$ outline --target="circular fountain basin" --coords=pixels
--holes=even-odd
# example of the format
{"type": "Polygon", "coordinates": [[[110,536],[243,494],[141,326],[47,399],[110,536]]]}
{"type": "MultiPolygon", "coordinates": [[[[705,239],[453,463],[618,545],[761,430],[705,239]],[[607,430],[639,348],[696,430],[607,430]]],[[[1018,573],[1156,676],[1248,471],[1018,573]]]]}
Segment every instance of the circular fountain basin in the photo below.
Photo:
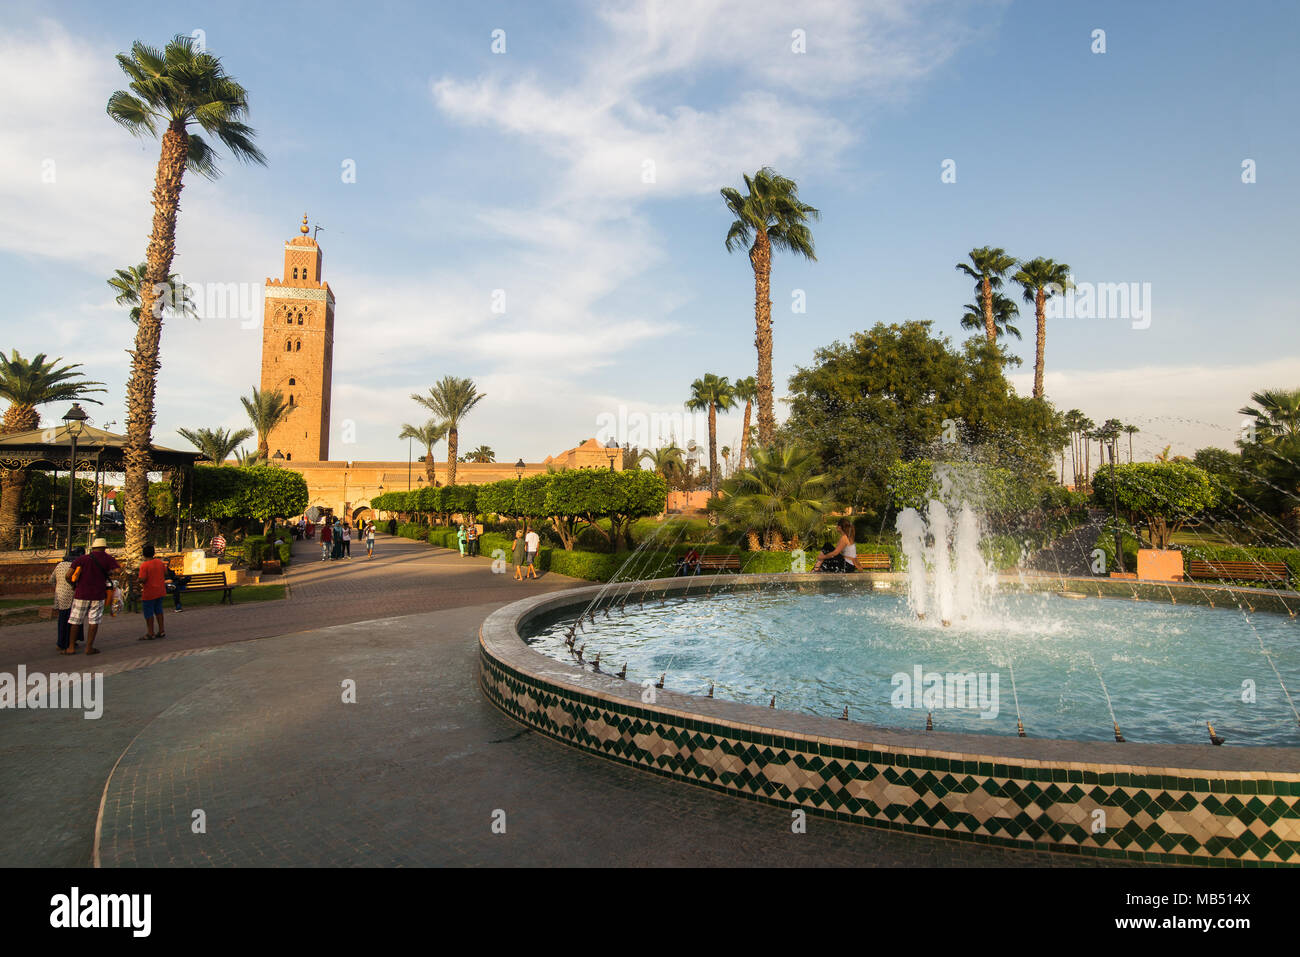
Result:
{"type": "MultiPolygon", "coordinates": [[[[1071,601],[1049,592],[1014,592],[995,595],[975,617],[944,627],[933,613],[920,621],[900,594],[842,585],[838,587],[771,588],[707,595],[699,589],[620,609],[609,619],[601,617],[584,636],[588,661],[599,653],[609,669],[626,668],[635,679],[667,673],[668,688],[703,695],[712,683],[716,697],[765,706],[774,694],[781,709],[834,717],[847,705],[851,716],[868,724],[923,729],[928,718],[947,731],[1016,735],[1018,718],[1034,737],[1111,741],[1116,722],[1129,742],[1207,742],[1207,722],[1235,745],[1300,746],[1300,724],[1270,663],[1300,686],[1300,626],[1287,616],[1219,608],[1086,597],[1071,601]]],[[[573,618],[533,621],[523,638],[539,651],[561,661],[573,660],[564,640],[573,618]]]]}
{"type": "Polygon", "coordinates": [[[1296,603],[1258,593],[1239,600],[1226,589],[1135,588],[1085,579],[1031,583],[1036,587],[1147,598],[1167,594],[1166,603],[1010,595],[989,622],[935,628],[911,623],[891,590],[904,587],[898,575],[859,574],[843,580],[811,575],[721,576],[597,586],[533,597],[502,608],[485,620],[480,632],[480,683],[486,696],[512,718],[554,739],[611,760],[725,793],[873,826],[1001,845],[1161,863],[1300,864],[1300,755],[1270,694],[1282,692],[1260,646],[1267,650],[1284,678],[1295,673],[1294,624],[1253,610],[1296,603]],[[977,710],[893,707],[894,677],[918,665],[924,673],[1000,673],[997,718],[981,719],[977,710]],[[597,619],[575,633],[586,661],[559,652],[558,635],[594,604],[597,619]],[[1252,679],[1261,716],[1229,709],[1252,679]],[[1111,726],[1102,680],[1128,743],[1102,739],[1111,726]],[[1208,718],[1229,743],[1216,748],[1194,725],[1208,718]],[[1099,637],[1097,624],[1107,619],[1140,624],[1125,635],[1121,625],[1099,637]],[[1018,695],[1028,737],[1015,736],[1015,699],[1018,695]],[[1184,609],[1184,596],[1218,604],[1218,609],[1184,609]],[[1232,615],[1249,617],[1256,630],[1233,631],[1232,615]],[[1029,690],[1054,680],[1054,694],[1029,690]],[[603,656],[600,673],[589,666],[596,652],[603,656]],[[1178,703],[1174,685],[1195,699],[1178,703]],[[615,677],[626,659],[627,680],[615,677]],[[849,721],[835,718],[848,703],[849,721]],[[935,731],[923,730],[932,710],[935,731]],[[703,697],[712,679],[715,698],[703,697]]]}

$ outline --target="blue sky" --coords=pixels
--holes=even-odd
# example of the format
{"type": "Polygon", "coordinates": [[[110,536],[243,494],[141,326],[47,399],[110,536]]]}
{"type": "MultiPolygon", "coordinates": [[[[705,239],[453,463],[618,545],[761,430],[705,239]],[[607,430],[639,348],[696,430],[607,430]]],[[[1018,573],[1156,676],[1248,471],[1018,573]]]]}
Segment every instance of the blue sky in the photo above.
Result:
{"type": "MultiPolygon", "coordinates": [[[[821,209],[815,264],[777,257],[773,277],[777,383],[824,345],[881,321],[928,319],[956,340],[971,284],[952,267],[975,245],[1071,263],[1077,282],[1150,284],[1150,327],[1119,319],[1055,319],[1047,338],[1047,395],[1060,406],[1139,424],[1138,452],[1228,444],[1252,389],[1296,385],[1300,346],[1295,299],[1297,180],[1297,6],[1287,3],[717,3],[254,4],[10,4],[0,50],[0,277],[6,288],[4,347],[78,360],[110,389],[100,422],[121,421],[131,327],[103,281],[114,267],[143,260],[157,143],[134,140],[103,115],[107,95],[126,84],[112,57],[138,38],[154,44],[196,29],[247,89],[267,168],[226,163],[216,183],[190,178],[183,199],[176,266],[189,284],[260,283],[279,272],[281,246],[306,210],[316,224],[337,306],[333,459],[401,458],[400,424],[421,419],[409,396],[446,374],[474,376],[488,396],[464,423],[462,445],[490,444],[502,459],[537,459],[571,446],[620,410],[679,414],[691,380],[709,371],[734,378],[754,373],[752,277],[746,257],[723,250],[728,218],[717,191],[765,163],[798,180],[804,198],[821,209]],[[793,290],[805,291],[807,313],[790,312],[793,290]],[[792,30],[805,30],[807,53],[792,52],[792,30]],[[1244,159],[1256,161],[1257,182],[1241,182],[1244,159]],[[940,182],[941,163],[955,161],[956,183],[940,182]],[[505,290],[505,314],[491,312],[493,290],[505,290]],[[505,53],[492,53],[492,30],[505,30],[505,53]],[[1094,29],[1105,30],[1106,53],[1092,53],[1094,29]],[[342,182],[344,161],[356,161],[356,182],[342,182]],[[344,421],[355,424],[355,444],[340,441],[344,421]]],[[[261,332],[246,317],[211,315],[165,328],[156,440],[181,446],[176,426],[242,425],[238,399],[258,377],[261,332]]],[[[1027,393],[1032,369],[1032,314],[1022,318],[1018,386],[1027,393]]],[[[740,417],[727,416],[720,440],[735,441],[740,417]]]]}

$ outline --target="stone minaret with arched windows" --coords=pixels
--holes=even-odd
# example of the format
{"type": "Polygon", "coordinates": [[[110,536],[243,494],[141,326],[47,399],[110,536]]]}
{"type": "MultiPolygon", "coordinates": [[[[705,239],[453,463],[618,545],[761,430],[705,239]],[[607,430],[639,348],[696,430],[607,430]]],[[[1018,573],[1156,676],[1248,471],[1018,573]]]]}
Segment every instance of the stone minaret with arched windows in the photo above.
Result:
{"type": "Polygon", "coordinates": [[[321,279],[322,252],[316,241],[310,235],[305,214],[298,236],[284,244],[284,270],[282,278],[265,280],[261,390],[279,389],[294,406],[285,423],[273,430],[267,440],[272,455],[280,451],[289,462],[328,461],[329,447],[333,336],[335,301],[331,289],[321,279]]]}

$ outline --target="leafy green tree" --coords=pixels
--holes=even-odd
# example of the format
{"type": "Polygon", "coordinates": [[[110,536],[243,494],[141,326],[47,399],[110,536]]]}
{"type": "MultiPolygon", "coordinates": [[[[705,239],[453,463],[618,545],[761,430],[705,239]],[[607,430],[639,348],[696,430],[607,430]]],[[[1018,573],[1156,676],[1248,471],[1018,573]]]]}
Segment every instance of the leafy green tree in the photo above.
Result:
{"type": "Polygon", "coordinates": [[[729,253],[747,246],[755,281],[755,340],[758,356],[757,381],[759,443],[766,446],[774,440],[776,431],[773,391],[770,280],[773,249],[788,251],[812,261],[816,260],[813,237],[807,222],[819,219],[820,211],[799,199],[797,183],[764,166],[754,176],[744,175],[745,194],[729,186],[720,190],[727,208],[734,217],[726,236],[725,247],[729,253]]]}
{"type": "Polygon", "coordinates": [[[180,428],[176,431],[204,455],[208,461],[221,466],[243,442],[253,436],[254,432],[250,427],[232,431],[222,428],[213,429],[203,428],[194,429],[180,428]]]}
{"type": "Polygon", "coordinates": [[[723,485],[724,497],[710,502],[710,509],[719,515],[724,534],[747,540],[751,550],[780,550],[814,544],[836,503],[831,496],[829,475],[822,474],[816,453],[793,442],[789,442],[778,448],[760,447],[753,449],[753,466],[739,471],[723,485]]]}
{"type": "Polygon", "coordinates": [[[734,390],[727,377],[719,377],[711,373],[694,381],[691,386],[691,395],[684,405],[691,411],[707,411],[708,417],[710,475],[711,498],[716,498],[718,489],[717,420],[717,412],[730,410],[735,404],[734,390]]]}
{"type": "Polygon", "coordinates": [[[434,414],[437,419],[445,421],[447,428],[448,466],[448,485],[454,485],[456,481],[459,424],[485,395],[479,393],[473,379],[446,376],[430,388],[427,397],[412,393],[411,398],[434,414]]]}
{"type": "Polygon", "coordinates": [[[1254,475],[1254,496],[1259,508],[1286,519],[1293,537],[1300,537],[1300,389],[1270,389],[1252,394],[1253,406],[1242,407],[1239,412],[1252,418],[1253,432],[1237,443],[1241,449],[1243,465],[1254,475]]]}
{"type": "Polygon", "coordinates": [[[1047,299],[1073,287],[1069,266],[1050,259],[1039,257],[1023,263],[1011,279],[1022,287],[1024,300],[1035,305],[1036,325],[1036,353],[1033,395],[1037,399],[1043,396],[1044,364],[1046,333],[1046,323],[1045,308],[1047,299]]]}
{"type": "Polygon", "coordinates": [[[146,254],[146,280],[140,284],[139,314],[127,391],[127,443],[125,449],[124,509],[127,525],[124,555],[128,570],[138,564],[147,533],[150,456],[163,311],[154,307],[160,291],[166,289],[175,252],[176,225],[184,174],[188,170],[214,180],[219,175],[214,148],[194,127],[219,140],[236,159],[264,165],[266,159],[254,143],[255,132],[243,121],[249,111],[246,90],[227,74],[219,59],[203,50],[193,36],[177,35],[162,52],[137,41],[129,54],[118,54],[117,62],[129,80],[129,91],[115,91],[106,103],[109,116],[136,136],[156,136],[161,129],[161,148],[152,196],[154,218],[146,254]]]}
{"type": "Polygon", "coordinates": [[[974,279],[984,321],[985,336],[988,343],[995,344],[997,337],[996,311],[994,305],[994,294],[1001,289],[1006,275],[1018,262],[999,247],[978,247],[969,253],[969,263],[959,262],[954,268],[974,279]]]}
{"type": "Polygon", "coordinates": [[[1197,520],[1201,514],[1217,503],[1216,489],[1206,471],[1188,462],[1127,463],[1112,469],[1100,469],[1093,478],[1094,500],[1099,507],[1111,503],[1111,485],[1113,473],[1118,507],[1130,516],[1140,518],[1146,523],[1149,540],[1153,548],[1164,549],[1169,547],[1173,535],[1184,526],[1197,520]]]}
{"type": "Polygon", "coordinates": [[[964,455],[986,464],[1008,467],[1026,482],[1039,482],[1049,476],[1055,451],[1064,443],[1064,432],[1059,415],[1046,401],[1017,396],[1002,372],[1005,357],[998,347],[974,336],[958,350],[946,337],[934,337],[929,321],[877,326],[854,335],[848,344],[837,342],[816,352],[813,366],[797,369],[791,380],[791,415],[783,434],[814,451],[830,479],[832,496],[861,512],[882,516],[889,504],[888,469],[894,461],[964,455]]]}
{"type": "Polygon", "coordinates": [[[630,539],[631,523],[637,518],[658,514],[665,507],[667,486],[661,477],[646,471],[619,472],[602,469],[573,469],[553,473],[546,488],[544,509],[553,522],[565,550],[572,550],[580,526],[591,527],[604,537],[614,551],[620,550],[630,539]],[[608,532],[600,523],[601,518],[610,521],[608,532]]]}
{"type": "MultiPolygon", "coordinates": [[[[26,361],[15,349],[9,358],[0,351],[0,397],[10,403],[0,424],[0,433],[5,435],[34,430],[40,427],[39,406],[79,400],[99,404],[99,400],[91,397],[94,393],[106,392],[102,383],[82,378],[79,364],[61,365],[62,357],[48,360],[43,352],[26,361]]],[[[5,469],[0,472],[0,550],[17,548],[19,518],[29,473],[22,469],[5,469]]]]}

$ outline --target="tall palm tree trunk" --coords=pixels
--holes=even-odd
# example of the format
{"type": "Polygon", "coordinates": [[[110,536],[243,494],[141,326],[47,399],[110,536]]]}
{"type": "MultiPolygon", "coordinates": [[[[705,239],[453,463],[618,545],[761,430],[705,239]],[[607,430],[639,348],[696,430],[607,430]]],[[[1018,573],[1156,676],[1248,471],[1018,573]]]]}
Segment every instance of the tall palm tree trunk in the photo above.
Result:
{"type": "Polygon", "coordinates": [[[436,486],[436,465],[432,445],[428,445],[426,449],[425,468],[428,487],[433,488],[436,486]]]}
{"type": "Polygon", "coordinates": [[[755,277],[755,312],[756,330],[755,341],[758,357],[757,380],[759,410],[758,415],[759,444],[769,448],[774,440],[775,422],[773,406],[771,307],[770,290],[771,247],[769,238],[765,230],[759,230],[750,252],[750,258],[755,277]]]}
{"type": "Polygon", "coordinates": [[[716,499],[718,492],[718,468],[716,434],[717,414],[717,406],[711,403],[709,407],[709,417],[708,421],[709,433],[710,477],[711,499],[716,499]]]}
{"type": "Polygon", "coordinates": [[[1132,433],[1129,433],[1129,455],[1128,460],[1129,464],[1132,464],[1133,458],[1132,433]]]}
{"type": "Polygon", "coordinates": [[[1037,334],[1036,339],[1036,349],[1035,372],[1033,391],[1033,398],[1041,398],[1044,393],[1044,364],[1046,329],[1045,318],[1045,292],[1040,288],[1036,293],[1035,301],[1037,334]]]}
{"type": "Polygon", "coordinates": [[[146,281],[141,291],[140,315],[127,390],[127,440],[124,451],[124,512],[126,524],[124,563],[129,569],[138,565],[148,534],[148,474],[152,464],[150,451],[155,412],[156,379],[159,368],[161,321],[155,306],[158,288],[163,288],[170,273],[175,250],[175,227],[189,140],[187,132],[172,126],[163,135],[153,194],[154,214],[146,260],[147,266],[146,281]]]}
{"type": "Polygon", "coordinates": [[[986,337],[990,344],[996,343],[997,330],[993,304],[993,294],[991,282],[986,275],[981,282],[981,297],[984,314],[986,337]]]}
{"type": "Polygon", "coordinates": [[[752,406],[752,401],[747,400],[745,407],[739,457],[739,468],[745,468],[749,449],[752,406]]]}
{"type": "Polygon", "coordinates": [[[454,485],[456,481],[458,446],[458,430],[453,427],[449,429],[447,438],[448,450],[448,461],[447,465],[448,481],[448,485],[454,485]]]}
{"type": "MultiPolygon", "coordinates": [[[[0,470],[0,549],[17,549],[19,541],[18,528],[21,516],[21,504],[28,477],[26,469],[0,470]]],[[[0,429],[0,434],[10,434],[33,430],[39,427],[39,413],[32,405],[12,406],[6,411],[0,429]]]]}

